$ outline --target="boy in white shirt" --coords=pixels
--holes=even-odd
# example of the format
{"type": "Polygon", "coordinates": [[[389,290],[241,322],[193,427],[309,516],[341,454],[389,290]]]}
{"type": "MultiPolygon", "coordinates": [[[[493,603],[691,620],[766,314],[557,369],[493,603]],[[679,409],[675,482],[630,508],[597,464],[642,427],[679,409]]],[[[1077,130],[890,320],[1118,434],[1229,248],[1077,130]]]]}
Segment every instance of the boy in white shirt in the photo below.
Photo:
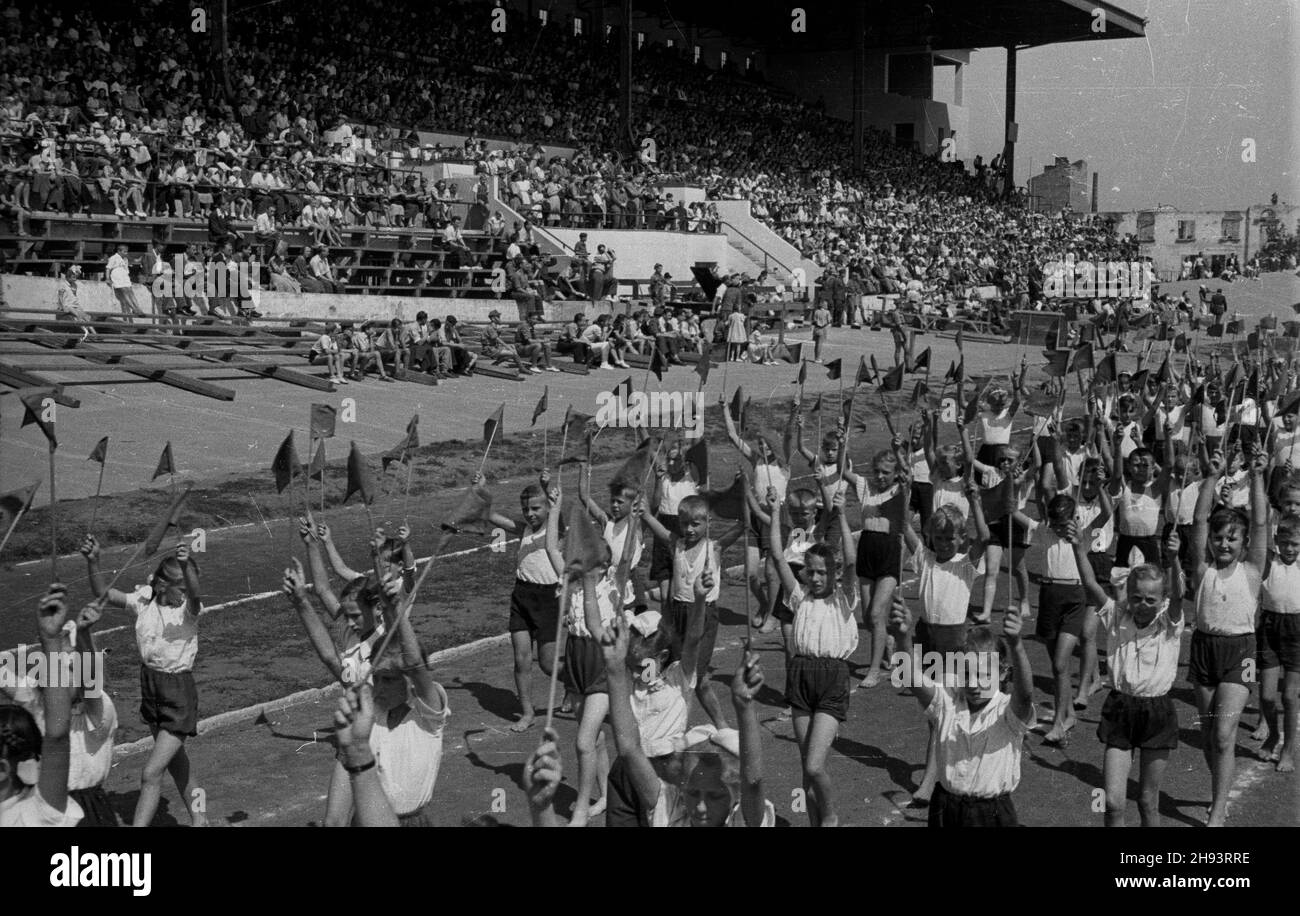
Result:
{"type": "Polygon", "coordinates": [[[198,695],[192,671],[197,653],[198,620],[202,610],[197,566],[190,557],[189,543],[182,541],[173,554],[162,558],[149,582],[128,593],[107,587],[99,567],[100,544],[88,533],[80,549],[86,559],[92,592],[106,605],[127,610],[134,616],[136,638],[141,657],[141,716],[154,738],[154,746],[142,772],[141,789],[132,825],[150,826],[160,799],[163,773],[170,772],[195,827],[208,825],[203,791],[193,784],[185,740],[198,734],[198,695]]]}
{"type": "Polygon", "coordinates": [[[1006,611],[1000,640],[988,626],[976,626],[967,637],[962,684],[955,686],[934,682],[914,669],[911,650],[912,617],[901,597],[896,595],[889,625],[897,644],[904,682],[909,684],[938,732],[938,782],[930,802],[928,823],[930,827],[1019,826],[1011,796],[1020,781],[1023,740],[1035,720],[1032,668],[1020,637],[1022,618],[1013,610],[1006,611]],[[1007,695],[999,687],[1006,678],[1008,662],[1013,691],[1007,695]]]}
{"type": "Polygon", "coordinates": [[[1178,559],[1179,536],[1175,531],[1165,540],[1164,571],[1148,563],[1133,568],[1128,575],[1125,598],[1119,603],[1109,597],[1097,581],[1087,558],[1087,538],[1075,537],[1073,545],[1085,589],[1100,608],[1099,619],[1107,635],[1108,666],[1113,684],[1102,711],[1097,737],[1105,746],[1103,777],[1106,799],[1105,825],[1125,826],[1128,780],[1134,750],[1141,751],[1139,809],[1142,826],[1160,826],[1159,807],[1160,782],[1170,754],[1178,745],[1178,717],[1169,693],[1176,675],[1185,620],[1182,611],[1182,573],[1178,559]]]}

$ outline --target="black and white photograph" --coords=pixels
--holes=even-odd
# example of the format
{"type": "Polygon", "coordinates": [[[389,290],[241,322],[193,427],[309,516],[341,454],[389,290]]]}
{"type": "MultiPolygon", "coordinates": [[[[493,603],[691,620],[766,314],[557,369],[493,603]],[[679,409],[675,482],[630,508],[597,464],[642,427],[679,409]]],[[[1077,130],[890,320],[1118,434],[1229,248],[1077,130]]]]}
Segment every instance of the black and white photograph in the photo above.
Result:
{"type": "MultiPolygon", "coordinates": [[[[673,827],[1042,828],[1088,883],[1051,882],[1066,893],[1160,887],[1209,892],[1217,902],[1284,876],[1252,856],[1256,828],[1300,827],[1300,14],[1296,0],[693,0],[0,0],[0,827],[673,827]],[[1180,832],[1113,834],[1109,827],[1237,828],[1211,843],[1180,832]]],[[[13,870],[15,886],[131,889],[138,898],[197,850],[237,850],[236,843],[151,834],[40,834],[34,871],[13,870]]],[[[970,852],[972,843],[890,833],[862,862],[872,869],[970,852]]],[[[1007,855],[1046,847],[1020,832],[1007,855]]],[[[323,851],[331,833],[293,834],[323,851]]]]}

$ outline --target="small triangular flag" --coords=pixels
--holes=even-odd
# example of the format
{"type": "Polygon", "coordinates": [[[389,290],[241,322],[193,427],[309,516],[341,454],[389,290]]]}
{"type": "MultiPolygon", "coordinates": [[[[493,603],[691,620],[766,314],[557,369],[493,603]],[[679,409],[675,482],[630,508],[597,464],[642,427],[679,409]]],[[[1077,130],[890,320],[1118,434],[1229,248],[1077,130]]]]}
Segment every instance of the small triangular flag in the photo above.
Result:
{"type": "Polygon", "coordinates": [[[546,386],[542,395],[534,409],[530,426],[535,426],[538,419],[545,413],[548,408],[549,386],[546,386]]]}
{"type": "Polygon", "coordinates": [[[151,480],[155,480],[164,474],[175,475],[175,469],[171,444],[168,440],[160,457],[154,473],[151,480]]]}
{"type": "Polygon", "coordinates": [[[483,423],[483,439],[485,446],[490,444],[495,437],[502,434],[503,419],[504,413],[504,401],[494,413],[483,423]]]}
{"type": "Polygon", "coordinates": [[[109,436],[101,438],[88,457],[88,460],[96,461],[101,464],[105,464],[107,451],[109,440],[109,436]]]}

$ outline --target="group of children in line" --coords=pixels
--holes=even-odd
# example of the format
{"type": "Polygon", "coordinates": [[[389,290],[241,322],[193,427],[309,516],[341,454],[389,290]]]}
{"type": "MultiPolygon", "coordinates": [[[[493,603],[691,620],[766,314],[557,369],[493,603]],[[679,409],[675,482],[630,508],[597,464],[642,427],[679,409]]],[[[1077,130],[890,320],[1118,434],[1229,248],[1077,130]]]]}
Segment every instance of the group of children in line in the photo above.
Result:
{"type": "MultiPolygon", "coordinates": [[[[1109,685],[1099,723],[1107,825],[1124,825],[1133,754],[1138,753],[1140,822],[1159,824],[1161,777],[1180,737],[1172,696],[1184,631],[1191,628],[1189,671],[1212,789],[1208,825],[1226,822],[1239,721],[1255,682],[1259,684],[1261,756],[1292,772],[1300,717],[1300,485],[1292,478],[1300,395],[1261,400],[1248,421],[1222,401],[1215,375],[1192,360],[1183,378],[1089,398],[1084,417],[1065,421],[1059,406],[1037,422],[1027,450],[1013,443],[1012,423],[1024,394],[1024,365],[1009,388],[991,383],[979,398],[977,452],[960,408],[952,416],[956,442],[942,445],[941,413],[926,406],[911,430],[871,457],[867,474],[852,468],[844,419],[808,451],[798,401],[781,443],[761,433],[748,439],[724,406],[725,427],[742,460],[746,511],[721,534],[712,531],[716,492],[679,442],[642,441],[643,464],[614,476],[604,506],[590,494],[590,466],[579,466],[577,499],[565,515],[563,495],[546,472],[521,492],[519,517],[490,510],[489,523],[519,537],[509,622],[521,733],[535,724],[532,663],[565,683],[564,707],[577,717],[575,802],[567,823],[554,808],[564,771],[557,733],[548,727],[523,771],[534,824],[583,826],[602,813],[612,826],[773,825],[776,813],[763,791],[763,747],[755,709],[765,677],[749,642],[730,684],[734,729],[708,675],[717,641],[724,551],[744,539],[743,575],[757,605],[750,632],[782,634],[785,686],[811,825],[837,826],[829,753],[849,713],[860,618],[869,646],[863,690],[879,684],[886,670],[921,703],[929,723],[924,771],[912,796],[935,826],[1011,826],[1025,735],[1042,728],[1046,745],[1065,745],[1094,693],[1109,685]],[[1034,708],[1032,672],[1022,636],[1032,615],[1028,566],[1038,571],[1036,634],[1052,663],[1054,709],[1040,721],[1034,708]],[[1004,557],[1011,585],[999,629],[991,624],[1004,557]],[[789,459],[796,450],[812,465],[811,486],[792,478],[789,459]],[[936,676],[925,653],[956,661],[936,676]],[[645,538],[653,540],[647,577],[640,575],[645,538]],[[710,724],[689,726],[697,702],[710,724]]],[[[408,620],[416,582],[410,529],[375,530],[367,569],[349,568],[325,526],[299,520],[308,569],[295,559],[282,584],[319,658],[346,690],[336,713],[338,751],[323,821],[328,825],[429,825],[449,705],[408,620]]],[[[156,739],[144,770],[134,824],[150,824],[168,771],[198,826],[205,818],[184,745],[198,723],[193,671],[200,609],[198,568],[184,544],[160,563],[148,584],[124,593],[103,583],[95,538],[82,545],[96,601],[73,617],[59,585],[40,602],[41,651],[93,648],[90,632],[104,605],[131,610],[141,654],[141,714],[156,739]]],[[[0,825],[116,822],[103,791],[117,718],[110,699],[44,686],[0,708],[0,825]]]]}

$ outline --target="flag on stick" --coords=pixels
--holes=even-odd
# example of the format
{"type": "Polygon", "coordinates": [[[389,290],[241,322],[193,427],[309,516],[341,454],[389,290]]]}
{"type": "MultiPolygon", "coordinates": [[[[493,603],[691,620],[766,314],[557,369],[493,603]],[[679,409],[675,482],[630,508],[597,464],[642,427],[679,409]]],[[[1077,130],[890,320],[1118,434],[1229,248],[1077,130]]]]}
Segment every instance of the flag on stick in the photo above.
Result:
{"type": "Polygon", "coordinates": [[[284,489],[290,485],[297,474],[301,473],[302,469],[297,455],[293,437],[293,431],[289,431],[278,449],[273,462],[272,468],[278,493],[283,493],[284,489]]]}
{"type": "MultiPolygon", "coordinates": [[[[605,555],[608,549],[603,538],[593,523],[589,514],[579,503],[575,502],[570,504],[566,521],[566,533],[563,553],[566,578],[577,578],[605,564],[605,555]]],[[[611,562],[618,559],[610,557],[611,562]]],[[[633,536],[629,530],[628,537],[633,536]]]]}
{"type": "Polygon", "coordinates": [[[702,436],[685,452],[684,459],[686,463],[694,465],[696,472],[696,479],[702,486],[708,478],[709,462],[707,440],[702,436]]]}
{"type": "Polygon", "coordinates": [[[382,469],[385,473],[390,464],[394,462],[405,463],[410,460],[414,451],[419,448],[418,425],[418,415],[413,415],[407,426],[405,435],[402,441],[381,456],[382,469]]]}
{"type": "Polygon", "coordinates": [[[105,435],[96,445],[88,457],[88,460],[96,461],[102,465],[105,463],[109,437],[105,435]]]}
{"type": "Polygon", "coordinates": [[[347,465],[347,487],[343,501],[345,504],[353,493],[360,493],[363,504],[368,506],[373,502],[375,495],[374,489],[370,479],[369,469],[356,443],[352,440],[347,465]]]}
{"type": "Polygon", "coordinates": [[[931,347],[928,346],[913,362],[911,372],[929,372],[932,358],[931,347]]]}
{"type": "Polygon", "coordinates": [[[312,403],[310,410],[310,438],[333,438],[336,433],[336,409],[330,404],[312,403]]]}
{"type": "Polygon", "coordinates": [[[889,371],[882,379],[879,387],[879,391],[884,392],[894,392],[900,390],[904,374],[904,364],[899,364],[889,371]]]}
{"type": "Polygon", "coordinates": [[[443,531],[454,533],[476,533],[474,523],[484,520],[490,511],[491,503],[491,494],[485,489],[475,486],[469,489],[459,503],[440,524],[443,531]]]}
{"type": "MultiPolygon", "coordinates": [[[[504,401],[498,408],[483,424],[483,439],[485,446],[489,446],[495,437],[500,434],[503,422],[504,410],[504,401]]],[[[630,391],[630,377],[628,381],[630,391]]]]}
{"type": "Polygon", "coordinates": [[[829,380],[836,380],[841,378],[842,370],[842,359],[837,359],[825,364],[827,375],[829,380]]]}
{"type": "Polygon", "coordinates": [[[39,481],[35,481],[25,487],[0,495],[0,513],[4,513],[6,521],[29,508],[35,494],[39,487],[39,481]]]}
{"type": "Polygon", "coordinates": [[[19,393],[19,398],[24,407],[24,414],[21,426],[37,424],[46,437],[51,448],[57,448],[58,444],[53,421],[46,419],[46,406],[44,402],[53,393],[53,389],[44,388],[26,390],[19,393]]]}
{"type": "Polygon", "coordinates": [[[313,480],[322,481],[326,466],[325,442],[322,440],[318,446],[308,469],[308,477],[313,480]]]}
{"type": "Polygon", "coordinates": [[[172,449],[170,441],[168,441],[160,457],[154,473],[151,479],[155,480],[164,474],[175,475],[175,470],[172,449]]]}
{"type": "Polygon", "coordinates": [[[537,421],[546,411],[548,407],[549,386],[545,386],[543,394],[537,403],[534,410],[530,426],[535,426],[537,421]]]}

